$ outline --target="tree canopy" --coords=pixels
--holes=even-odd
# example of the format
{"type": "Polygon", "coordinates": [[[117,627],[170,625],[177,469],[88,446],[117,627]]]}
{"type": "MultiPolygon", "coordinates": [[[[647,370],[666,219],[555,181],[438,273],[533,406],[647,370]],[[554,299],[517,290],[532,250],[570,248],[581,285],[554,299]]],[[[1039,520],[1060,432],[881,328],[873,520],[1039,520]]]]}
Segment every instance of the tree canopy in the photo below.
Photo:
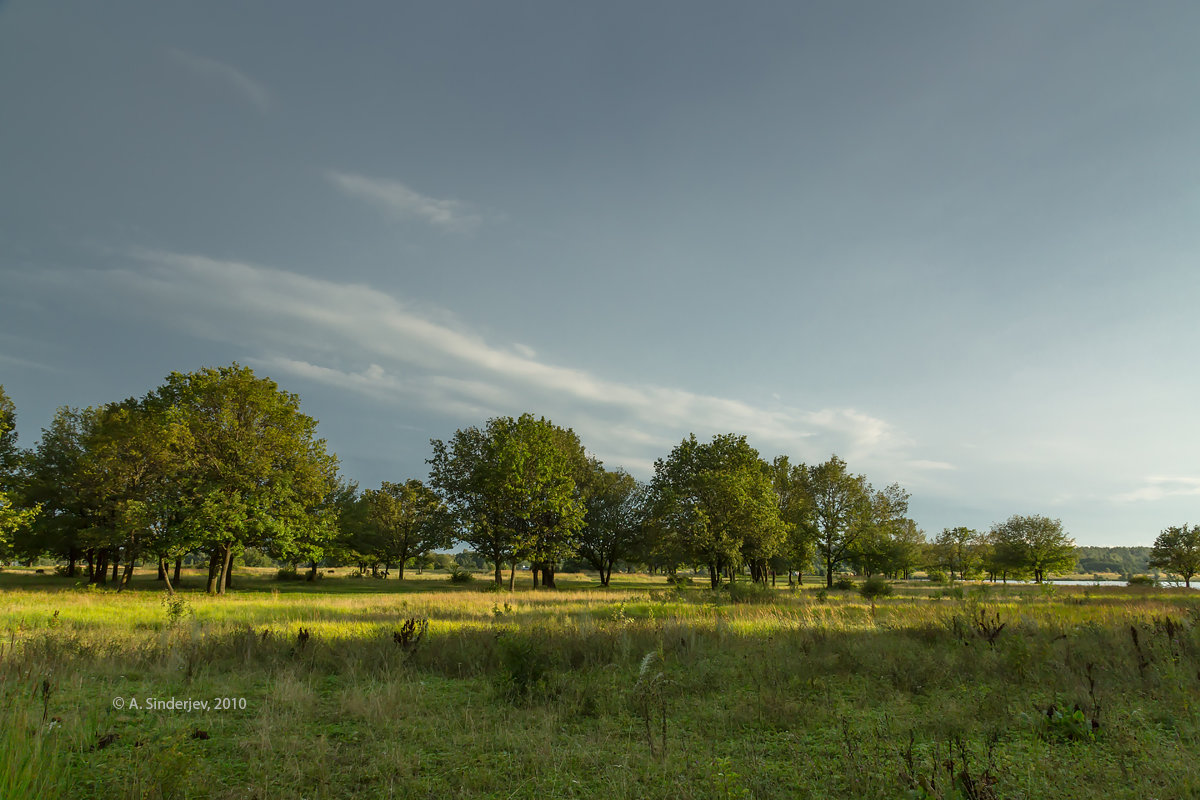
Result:
{"type": "Polygon", "coordinates": [[[1149,561],[1149,566],[1163,570],[1181,577],[1190,589],[1190,579],[1200,571],[1200,525],[1183,525],[1168,527],[1159,534],[1153,546],[1149,561]]]}
{"type": "Polygon", "coordinates": [[[787,529],[780,515],[779,503],[772,482],[771,468],[747,442],[746,437],[733,434],[716,435],[709,443],[700,443],[693,433],[673,449],[668,457],[656,461],[651,487],[655,512],[666,535],[693,561],[707,565],[713,587],[718,585],[722,574],[744,565],[749,565],[755,578],[765,574],[767,562],[781,549],[787,529]]]}

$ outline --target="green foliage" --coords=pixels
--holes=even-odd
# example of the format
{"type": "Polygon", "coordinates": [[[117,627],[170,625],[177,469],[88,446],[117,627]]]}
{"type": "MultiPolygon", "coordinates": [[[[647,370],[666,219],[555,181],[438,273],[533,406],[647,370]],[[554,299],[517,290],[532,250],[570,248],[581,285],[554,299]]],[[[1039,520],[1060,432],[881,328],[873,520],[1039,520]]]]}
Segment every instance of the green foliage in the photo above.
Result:
{"type": "Polygon", "coordinates": [[[168,594],[163,596],[162,603],[168,626],[173,627],[177,625],[185,618],[194,614],[194,610],[186,596],[179,594],[168,594]]]}
{"type": "Polygon", "coordinates": [[[1181,577],[1189,588],[1191,578],[1200,572],[1200,525],[1184,525],[1168,527],[1157,536],[1148,561],[1148,565],[1181,577]]]}
{"type": "Polygon", "coordinates": [[[1153,576],[1147,575],[1133,575],[1128,578],[1128,585],[1132,587],[1134,586],[1147,587],[1153,587],[1157,586],[1159,582],[1153,576]]]}
{"type": "Polygon", "coordinates": [[[1051,704],[1043,714],[1023,714],[1039,737],[1052,741],[1093,743],[1096,739],[1096,733],[1100,726],[1097,720],[1091,719],[1077,706],[1070,711],[1064,711],[1055,704],[1051,704]]]}
{"type": "Polygon", "coordinates": [[[735,603],[771,603],[775,598],[775,591],[769,586],[762,584],[741,581],[724,584],[722,588],[728,592],[731,601],[735,603]]]}
{"type": "Polygon", "coordinates": [[[743,437],[732,434],[714,436],[711,442],[701,444],[693,434],[676,446],[667,458],[657,460],[651,486],[652,502],[657,523],[663,535],[662,547],[681,553],[683,560],[708,565],[713,586],[727,569],[749,564],[764,575],[767,562],[781,549],[787,528],[781,517],[778,501],[772,482],[771,469],[743,437]]]}
{"type": "Polygon", "coordinates": [[[644,549],[650,527],[646,521],[648,516],[647,489],[623,470],[607,471],[599,462],[593,462],[582,487],[585,506],[585,520],[578,537],[578,551],[580,556],[595,569],[599,571],[602,585],[608,586],[614,563],[644,549]]]}
{"type": "Polygon", "coordinates": [[[992,553],[989,571],[1019,573],[1025,571],[1031,572],[1036,582],[1041,583],[1047,575],[1071,570],[1075,568],[1076,556],[1074,542],[1063,530],[1061,521],[1037,515],[1026,516],[1014,515],[1005,522],[994,525],[989,536],[992,553]]]}
{"type": "Polygon", "coordinates": [[[929,563],[940,571],[948,572],[951,580],[956,576],[961,579],[982,564],[986,548],[986,539],[977,531],[962,526],[953,528],[946,528],[936,537],[930,550],[929,563]]]}
{"type": "Polygon", "coordinates": [[[499,658],[498,687],[502,695],[511,701],[529,700],[548,690],[555,665],[555,660],[550,651],[539,639],[535,632],[527,633],[504,633],[497,639],[497,646],[499,658]]]}
{"type": "Polygon", "coordinates": [[[641,661],[633,691],[633,706],[644,726],[647,746],[651,756],[661,759],[667,755],[668,728],[667,717],[667,689],[670,683],[667,676],[662,650],[647,652],[641,661]]]}
{"type": "Polygon", "coordinates": [[[825,567],[827,588],[834,588],[833,576],[838,564],[850,556],[855,546],[866,531],[871,514],[871,487],[864,476],[850,474],[845,462],[833,454],[827,462],[805,469],[802,474],[803,486],[812,507],[808,523],[819,556],[825,567]]]}
{"type": "Polygon", "coordinates": [[[856,584],[851,578],[841,577],[834,581],[831,588],[843,591],[850,591],[856,589],[856,584]]]}
{"type": "Polygon", "coordinates": [[[894,589],[891,583],[881,576],[872,576],[863,582],[858,588],[859,593],[865,598],[870,600],[879,597],[889,596],[893,594],[894,589]]]}
{"type": "Polygon", "coordinates": [[[456,538],[469,544],[495,564],[495,583],[500,584],[502,564],[515,559],[552,564],[573,553],[584,517],[584,508],[578,487],[590,467],[577,436],[569,429],[559,428],[546,419],[526,414],[517,419],[506,417],[489,419],[486,428],[459,429],[448,443],[431,439],[430,484],[441,493],[458,527],[456,538]]]}
{"type": "MultiPolygon", "coordinates": [[[[316,421],[300,412],[298,396],[280,390],[272,380],[256,377],[250,369],[234,364],[226,368],[206,368],[189,374],[171,373],[165,385],[148,397],[147,404],[162,408],[187,428],[187,446],[175,455],[173,481],[181,490],[176,502],[182,530],[206,548],[216,550],[227,560],[235,547],[256,546],[280,561],[316,560],[335,532],[335,519],[326,502],[336,488],[337,458],[326,452],[324,441],[315,437],[316,421]]],[[[224,592],[223,574],[216,582],[215,590],[224,592]]]]}
{"type": "Polygon", "coordinates": [[[448,579],[451,583],[458,584],[468,584],[474,582],[474,576],[472,572],[466,569],[459,567],[455,567],[451,572],[448,579]]]}
{"type": "Polygon", "coordinates": [[[378,563],[398,565],[399,578],[403,580],[405,563],[411,559],[422,557],[435,548],[449,547],[452,537],[450,517],[444,505],[436,494],[419,480],[412,479],[403,484],[383,482],[379,490],[368,490],[363,495],[362,501],[365,506],[364,524],[352,544],[356,552],[378,563]]]}
{"type": "Polygon", "coordinates": [[[275,579],[279,581],[294,581],[303,580],[304,576],[297,571],[296,565],[290,564],[278,569],[275,574],[275,579]]]}

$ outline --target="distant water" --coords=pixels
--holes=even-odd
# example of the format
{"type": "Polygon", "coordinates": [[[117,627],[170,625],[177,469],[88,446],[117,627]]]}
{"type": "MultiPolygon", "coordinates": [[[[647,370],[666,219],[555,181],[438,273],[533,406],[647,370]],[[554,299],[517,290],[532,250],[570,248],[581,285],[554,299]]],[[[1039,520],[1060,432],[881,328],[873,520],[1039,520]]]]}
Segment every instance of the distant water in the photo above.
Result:
{"type": "MultiPolygon", "coordinates": [[[[1100,586],[1129,586],[1128,581],[1120,580],[1104,580],[1100,581],[1092,580],[1066,579],[1045,580],[1046,584],[1061,585],[1100,586]]],[[[1168,581],[1164,581],[1160,584],[1160,588],[1183,588],[1183,582],[1177,583],[1168,581]]],[[[1010,580],[1009,583],[1033,584],[1033,581],[1014,581],[1010,580]]],[[[1196,589],[1200,589],[1200,581],[1197,581],[1197,585],[1193,585],[1191,588],[1196,589]]]]}

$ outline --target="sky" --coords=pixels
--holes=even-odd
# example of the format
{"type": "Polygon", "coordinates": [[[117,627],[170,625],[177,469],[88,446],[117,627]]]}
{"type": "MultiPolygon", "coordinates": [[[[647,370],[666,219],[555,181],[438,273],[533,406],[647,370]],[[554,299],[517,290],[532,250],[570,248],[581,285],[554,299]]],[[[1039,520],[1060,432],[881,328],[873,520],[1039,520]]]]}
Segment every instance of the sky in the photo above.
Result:
{"type": "Polygon", "coordinates": [[[591,453],[644,479],[686,434],[744,433],[763,456],[817,463],[836,453],[878,487],[898,481],[912,494],[910,513],[929,535],[957,524],[983,529],[1016,513],[1055,516],[1080,545],[1149,545],[1165,526],[1200,521],[1200,373],[1196,372],[1200,289],[1200,5],[1190,2],[619,2],[257,3],[27,2],[0,3],[0,382],[17,405],[20,444],[33,447],[58,406],[88,406],[148,393],[170,373],[240,362],[299,396],[348,477],[364,487],[426,475],[430,441],[497,416],[531,412],[575,430],[591,453]]]}

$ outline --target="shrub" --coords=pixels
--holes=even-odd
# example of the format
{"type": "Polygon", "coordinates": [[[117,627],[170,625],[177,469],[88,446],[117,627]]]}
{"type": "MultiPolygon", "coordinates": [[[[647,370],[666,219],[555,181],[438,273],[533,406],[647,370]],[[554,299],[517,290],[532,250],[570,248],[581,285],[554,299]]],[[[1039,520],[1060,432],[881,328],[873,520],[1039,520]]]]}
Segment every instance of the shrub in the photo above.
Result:
{"type": "Polygon", "coordinates": [[[770,587],[755,583],[736,582],[725,585],[731,600],[735,603],[770,603],[774,597],[773,591],[770,587]]]}
{"type": "Polygon", "coordinates": [[[1158,581],[1150,575],[1131,575],[1128,580],[1128,586],[1134,586],[1153,587],[1158,585],[1158,581]]]}
{"type": "Polygon", "coordinates": [[[295,565],[288,565],[277,570],[275,578],[277,580],[284,581],[301,580],[304,576],[298,573],[295,565]]]}
{"type": "Polygon", "coordinates": [[[931,570],[927,572],[927,579],[932,583],[945,583],[948,581],[948,577],[947,573],[941,570],[931,570]]]}
{"type": "Polygon", "coordinates": [[[668,584],[678,586],[692,585],[693,581],[690,576],[678,575],[668,576],[667,581],[668,584]]]}
{"type": "Polygon", "coordinates": [[[528,635],[508,634],[500,637],[498,641],[499,666],[498,689],[508,700],[528,699],[534,694],[546,689],[554,667],[553,661],[546,649],[540,645],[537,639],[528,635]]]}
{"type": "Polygon", "coordinates": [[[877,597],[890,596],[893,592],[893,585],[881,576],[872,576],[857,588],[859,592],[866,599],[873,599],[877,597]]]}
{"type": "Polygon", "coordinates": [[[848,578],[840,578],[834,582],[834,588],[840,590],[848,591],[856,588],[854,581],[848,578]]]}
{"type": "Polygon", "coordinates": [[[474,581],[474,575],[468,570],[455,566],[449,576],[449,581],[456,584],[468,584],[474,581]]]}

